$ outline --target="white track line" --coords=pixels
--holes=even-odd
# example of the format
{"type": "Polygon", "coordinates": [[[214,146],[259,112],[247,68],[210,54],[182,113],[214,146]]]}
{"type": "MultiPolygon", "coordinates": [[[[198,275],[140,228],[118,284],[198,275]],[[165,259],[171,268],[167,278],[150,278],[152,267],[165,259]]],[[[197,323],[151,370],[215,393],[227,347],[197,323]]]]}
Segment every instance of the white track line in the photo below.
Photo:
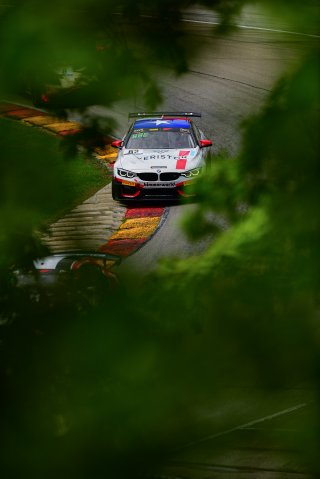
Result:
{"type": "MultiPolygon", "coordinates": [[[[236,27],[244,29],[249,29],[261,31],[267,31],[277,33],[282,33],[294,35],[303,36],[314,38],[320,38],[320,36],[319,35],[303,33],[299,32],[288,31],[279,29],[274,29],[262,27],[256,27],[247,25],[243,25],[235,24],[236,27]]],[[[207,21],[195,20],[185,19],[181,19],[182,22],[191,23],[201,24],[216,25],[221,25],[221,22],[207,21]]],[[[141,15],[142,18],[145,18],[156,19],[157,17],[150,15],[141,15]]],[[[121,16],[121,13],[113,13],[113,15],[121,16]]]]}
{"type": "Polygon", "coordinates": [[[213,435],[207,436],[196,441],[191,442],[185,445],[177,450],[180,451],[213,439],[235,432],[242,429],[246,429],[257,424],[259,424],[265,421],[271,420],[278,417],[298,410],[307,406],[307,403],[303,403],[292,407],[275,413],[255,420],[249,422],[221,432],[213,435]]]}
{"type": "MultiPolygon", "coordinates": [[[[239,28],[255,30],[272,32],[277,33],[282,33],[301,36],[305,36],[315,38],[320,38],[320,36],[319,35],[309,34],[297,32],[289,31],[278,29],[274,29],[262,27],[257,27],[246,25],[241,25],[237,24],[233,26],[235,26],[239,28]]],[[[192,23],[202,24],[215,25],[220,25],[220,22],[216,22],[204,21],[196,20],[182,19],[183,22],[192,23]]]]}

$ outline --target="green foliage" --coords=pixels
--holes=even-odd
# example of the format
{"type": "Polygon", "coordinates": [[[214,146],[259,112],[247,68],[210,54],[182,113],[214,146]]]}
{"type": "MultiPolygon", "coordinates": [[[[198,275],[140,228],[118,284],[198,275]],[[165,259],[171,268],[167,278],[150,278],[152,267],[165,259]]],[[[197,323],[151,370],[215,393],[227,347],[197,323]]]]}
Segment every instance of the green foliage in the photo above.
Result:
{"type": "MultiPolygon", "coordinates": [[[[262,111],[244,124],[244,143],[238,158],[229,158],[223,153],[212,161],[207,175],[196,185],[200,203],[185,225],[192,236],[213,234],[212,244],[203,255],[182,260],[170,259],[162,263],[158,271],[146,279],[123,281],[115,292],[102,283],[93,288],[76,282],[63,283],[58,299],[47,293],[13,287],[6,274],[1,276],[1,382],[4,392],[0,397],[2,442],[1,472],[5,478],[52,477],[85,479],[141,477],[143,471],[167,454],[172,447],[198,434],[193,419],[199,398],[218,399],[231,384],[238,391],[247,388],[255,399],[256,389],[267,390],[306,386],[316,398],[319,388],[319,265],[318,172],[318,52],[312,52],[294,72],[287,74],[275,88],[262,111]]],[[[94,85],[72,100],[77,109],[93,103],[109,105],[116,100],[143,94],[145,105],[154,108],[162,97],[154,78],[159,68],[170,68],[179,73],[187,70],[188,61],[200,45],[192,43],[178,20],[185,1],[67,1],[45,6],[38,1],[18,2],[1,16],[1,94],[32,89],[35,75],[42,85],[50,80],[55,66],[74,64],[85,67],[94,85]],[[144,13],[155,15],[154,19],[143,17],[144,13]]],[[[32,232],[81,194],[79,188],[85,175],[87,183],[99,184],[89,165],[79,159],[64,161],[55,138],[8,121],[1,121],[0,222],[0,266],[15,264],[39,251],[32,232]]],[[[295,445],[317,477],[319,416],[316,401],[310,422],[302,424],[295,434],[295,445]]],[[[245,1],[204,1],[198,3],[219,9],[226,27],[245,1]]],[[[291,19],[296,24],[309,18],[300,2],[291,19]]],[[[281,1],[281,7],[287,12],[293,2],[281,1]]],[[[287,449],[293,434],[283,440],[287,449]]]]}
{"type": "Polygon", "coordinates": [[[192,311],[193,298],[188,297],[187,292],[192,289],[197,299],[195,316],[205,329],[215,316],[215,322],[227,321],[231,331],[235,331],[237,340],[245,345],[245,349],[249,355],[253,353],[252,363],[265,372],[264,378],[274,359],[273,342],[278,340],[285,352],[279,351],[276,361],[278,372],[272,379],[283,383],[292,376],[291,367],[298,375],[315,375],[318,366],[315,323],[319,306],[319,277],[317,271],[320,259],[318,250],[319,220],[316,211],[319,203],[318,170],[319,137],[318,94],[319,74],[315,51],[304,62],[295,72],[284,77],[276,87],[260,114],[246,122],[243,148],[240,157],[236,159],[222,157],[215,159],[208,173],[198,184],[200,203],[198,207],[186,221],[186,226],[192,235],[217,232],[217,221],[213,214],[222,213],[231,227],[217,237],[206,253],[199,258],[164,263],[159,271],[160,284],[164,277],[166,281],[166,293],[171,299],[180,284],[179,294],[186,297],[186,309],[192,311]],[[256,359],[253,344],[247,345],[247,339],[252,331],[255,339],[257,350],[261,352],[269,347],[271,353],[256,359]],[[288,337],[288,330],[295,336],[293,345],[288,337]],[[308,340],[313,347],[305,346],[306,335],[308,340]],[[284,375],[278,371],[284,366],[284,375]],[[243,325],[239,331],[237,324],[243,325]],[[310,354],[306,356],[305,347],[310,354]]]}
{"type": "MultiPolygon", "coordinates": [[[[320,260],[318,244],[320,225],[317,211],[319,203],[319,78],[318,49],[308,53],[296,70],[285,75],[275,88],[260,113],[245,122],[243,148],[238,158],[228,158],[223,154],[213,159],[207,174],[199,181],[196,190],[201,201],[191,215],[185,219],[185,227],[192,237],[211,234],[214,238],[212,244],[202,256],[180,261],[171,259],[163,262],[153,279],[162,292],[162,302],[165,309],[179,300],[179,312],[175,314],[174,324],[189,324],[202,333],[202,351],[206,351],[206,338],[209,342],[206,369],[213,364],[224,364],[215,376],[226,380],[265,385],[274,388],[307,383],[312,390],[319,391],[319,276],[318,267],[320,260]]],[[[313,465],[316,471],[316,452],[319,447],[318,439],[314,436],[309,442],[313,465]]],[[[151,300],[150,309],[156,305],[151,300]]]]}
{"type": "MultiPolygon", "coordinates": [[[[181,22],[182,11],[195,2],[163,0],[155,2],[141,0],[124,0],[120,2],[112,0],[84,0],[80,3],[73,0],[61,1],[45,6],[38,0],[30,0],[26,2],[18,2],[4,10],[0,18],[0,40],[3,47],[0,53],[0,62],[2,66],[0,89],[4,94],[17,92],[36,98],[49,85],[57,85],[57,71],[63,67],[70,66],[82,69],[86,85],[51,106],[63,109],[70,108],[83,108],[91,104],[110,105],[120,99],[140,97],[148,110],[154,108],[162,98],[154,81],[160,69],[169,68],[179,74],[187,71],[188,63],[201,47],[201,42],[191,35],[181,22]]],[[[216,9],[221,13],[222,23],[227,26],[235,14],[240,11],[244,0],[235,0],[226,2],[222,0],[207,0],[197,3],[216,9]]]]}
{"type": "Polygon", "coordinates": [[[17,413],[14,417],[3,418],[2,426],[6,431],[6,446],[11,453],[2,459],[2,471],[8,477],[18,477],[22,465],[35,477],[90,477],[100,477],[106,474],[112,477],[135,477],[137,467],[147,467],[143,451],[150,448],[150,437],[158,436],[156,443],[166,440],[165,433],[172,426],[170,419],[180,400],[173,401],[169,390],[162,390],[169,364],[159,357],[166,337],[153,333],[145,318],[128,322],[131,307],[123,306],[119,313],[117,303],[123,302],[123,297],[104,289],[104,297],[100,297],[100,306],[94,310],[94,314],[82,314],[80,306],[80,294],[78,305],[65,304],[63,316],[60,309],[47,311],[45,317],[41,314],[40,304],[36,305],[28,321],[18,320],[13,328],[8,328],[5,335],[5,348],[1,351],[6,357],[8,369],[4,376],[7,394],[6,399],[2,397],[1,406],[17,413]],[[23,367],[20,363],[20,357],[28,358],[23,367]],[[11,352],[17,349],[21,351],[19,355],[11,352]],[[14,392],[19,387],[19,396],[14,392]]]}
{"type": "Polygon", "coordinates": [[[48,226],[49,222],[60,216],[72,206],[85,199],[108,181],[105,174],[97,168],[88,160],[79,155],[71,159],[66,159],[62,153],[60,140],[54,136],[42,131],[18,123],[11,120],[1,119],[0,124],[1,129],[0,146],[2,159],[0,165],[0,220],[2,225],[0,237],[0,266],[10,265],[20,261],[24,258],[35,257],[43,249],[34,235],[35,230],[48,226]]]}

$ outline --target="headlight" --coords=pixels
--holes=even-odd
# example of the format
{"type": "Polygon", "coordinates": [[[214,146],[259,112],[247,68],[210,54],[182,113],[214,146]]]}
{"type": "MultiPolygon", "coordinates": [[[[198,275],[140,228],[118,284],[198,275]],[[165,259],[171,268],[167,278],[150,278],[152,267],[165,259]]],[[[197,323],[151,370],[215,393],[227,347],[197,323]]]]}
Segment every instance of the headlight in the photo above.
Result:
{"type": "Polygon", "coordinates": [[[181,175],[187,177],[185,178],[189,178],[194,177],[199,175],[201,171],[201,168],[195,168],[195,169],[187,171],[181,173],[181,175]]]}
{"type": "Polygon", "coordinates": [[[119,176],[128,178],[132,178],[136,176],[137,175],[133,172],[121,169],[117,169],[117,171],[119,175],[119,176]]]}

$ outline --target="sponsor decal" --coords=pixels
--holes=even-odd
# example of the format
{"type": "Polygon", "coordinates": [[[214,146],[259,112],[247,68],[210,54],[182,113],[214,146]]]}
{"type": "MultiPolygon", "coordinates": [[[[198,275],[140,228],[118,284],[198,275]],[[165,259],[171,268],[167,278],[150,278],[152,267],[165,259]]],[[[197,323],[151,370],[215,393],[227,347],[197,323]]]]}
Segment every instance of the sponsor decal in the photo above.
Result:
{"type": "Polygon", "coordinates": [[[179,157],[168,154],[164,154],[160,155],[159,154],[156,154],[152,155],[148,155],[143,157],[143,160],[163,160],[168,159],[168,160],[172,159],[176,159],[179,157]]]}
{"type": "Polygon", "coordinates": [[[134,139],[140,138],[144,138],[148,136],[148,133],[146,132],[140,132],[132,134],[131,138],[134,139]]]}
{"type": "Polygon", "coordinates": [[[123,154],[126,155],[132,154],[135,155],[139,154],[143,154],[143,150],[135,149],[128,149],[130,150],[125,150],[123,154]]]}
{"type": "Polygon", "coordinates": [[[172,188],[176,186],[176,184],[172,182],[173,183],[167,183],[169,182],[163,183],[159,183],[145,182],[144,185],[144,187],[150,187],[150,188],[154,187],[159,188],[159,187],[164,188],[172,188]]]}
{"type": "Polygon", "coordinates": [[[179,158],[183,157],[184,158],[188,156],[190,154],[190,150],[180,150],[179,153],[179,158]]]}

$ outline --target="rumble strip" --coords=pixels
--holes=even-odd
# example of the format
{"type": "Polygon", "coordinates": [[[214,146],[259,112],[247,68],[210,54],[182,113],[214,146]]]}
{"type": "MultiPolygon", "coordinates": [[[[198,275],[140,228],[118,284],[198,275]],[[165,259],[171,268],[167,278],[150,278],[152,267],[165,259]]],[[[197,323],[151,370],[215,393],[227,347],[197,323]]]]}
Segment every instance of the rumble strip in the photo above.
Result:
{"type": "Polygon", "coordinates": [[[117,232],[116,232],[111,236],[106,244],[99,248],[100,252],[110,253],[125,257],[130,255],[142,246],[147,241],[151,238],[160,226],[165,216],[166,208],[159,208],[154,207],[150,208],[131,208],[127,209],[124,220],[117,232]]]}

